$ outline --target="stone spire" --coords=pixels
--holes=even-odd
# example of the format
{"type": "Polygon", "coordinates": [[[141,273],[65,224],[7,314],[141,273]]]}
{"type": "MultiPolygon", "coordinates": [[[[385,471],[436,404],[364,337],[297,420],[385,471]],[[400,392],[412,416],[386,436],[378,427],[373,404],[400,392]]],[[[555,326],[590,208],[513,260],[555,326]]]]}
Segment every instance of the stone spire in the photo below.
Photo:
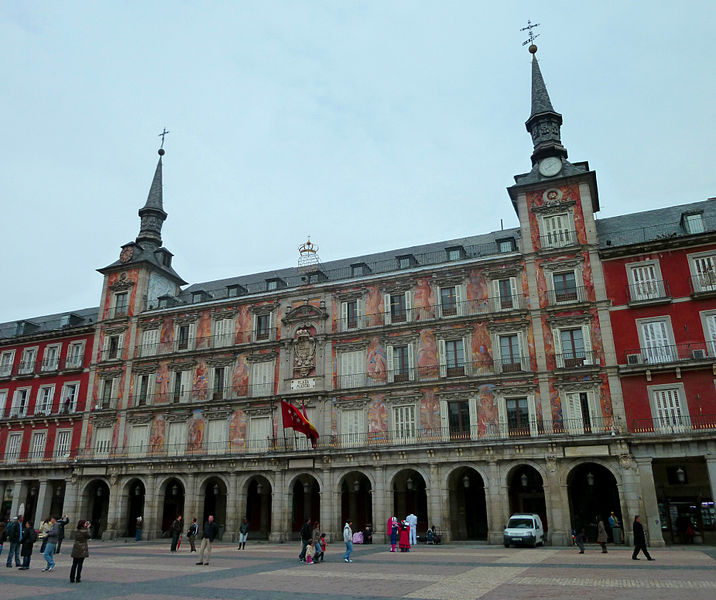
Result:
{"type": "Polygon", "coordinates": [[[167,214],[163,209],[162,174],[162,158],[165,153],[163,149],[158,150],[159,158],[146,203],[138,212],[141,220],[140,231],[136,239],[137,243],[150,243],[160,247],[162,244],[161,231],[164,220],[167,218],[167,214]]]}
{"type": "Polygon", "coordinates": [[[536,56],[537,46],[533,44],[528,49],[533,56],[532,65],[531,114],[525,125],[532,137],[534,149],[531,159],[534,166],[542,158],[549,156],[556,156],[563,159],[567,157],[567,150],[562,146],[560,130],[562,123],[562,115],[556,112],[552,106],[541,72],[536,56]]]}

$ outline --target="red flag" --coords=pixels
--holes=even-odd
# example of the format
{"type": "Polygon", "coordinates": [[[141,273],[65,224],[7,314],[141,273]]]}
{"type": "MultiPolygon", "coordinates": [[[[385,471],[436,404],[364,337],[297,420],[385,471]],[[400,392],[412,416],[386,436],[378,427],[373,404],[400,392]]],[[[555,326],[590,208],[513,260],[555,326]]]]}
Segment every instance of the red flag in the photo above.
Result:
{"type": "MultiPolygon", "coordinates": [[[[308,420],[304,414],[302,415],[297,408],[284,400],[281,399],[283,424],[284,428],[291,428],[307,436],[311,441],[313,447],[316,447],[319,435],[316,429],[308,420]]],[[[305,414],[305,406],[304,411],[305,414]]]]}

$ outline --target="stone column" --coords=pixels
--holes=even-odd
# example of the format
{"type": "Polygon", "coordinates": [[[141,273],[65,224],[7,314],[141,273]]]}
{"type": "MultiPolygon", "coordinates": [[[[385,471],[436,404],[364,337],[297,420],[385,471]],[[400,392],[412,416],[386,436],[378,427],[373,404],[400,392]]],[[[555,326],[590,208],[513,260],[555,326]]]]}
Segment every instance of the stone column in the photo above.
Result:
{"type": "Polygon", "coordinates": [[[450,529],[447,493],[440,479],[440,472],[438,464],[434,462],[429,467],[430,476],[429,489],[426,489],[428,509],[428,527],[434,524],[437,528],[445,533],[445,541],[449,542],[451,538],[450,533],[450,529]]]}
{"type": "Polygon", "coordinates": [[[192,518],[197,518],[197,523],[199,524],[200,532],[203,525],[203,510],[200,514],[200,500],[198,492],[198,484],[196,476],[192,473],[187,478],[187,485],[185,489],[183,520],[186,524],[191,523],[192,518]]]}
{"type": "Polygon", "coordinates": [[[81,512],[79,491],[80,487],[80,483],[79,479],[73,482],[72,478],[68,477],[65,481],[64,488],[64,494],[61,515],[67,515],[70,520],[69,524],[65,527],[65,537],[71,539],[74,535],[74,529],[80,518],[89,519],[86,509],[81,512]]]}
{"type": "Polygon", "coordinates": [[[376,465],[374,472],[375,488],[371,490],[373,515],[373,530],[374,528],[373,540],[375,544],[388,542],[386,535],[386,528],[387,520],[390,516],[387,506],[386,497],[385,466],[376,465]]]}
{"type": "Polygon", "coordinates": [[[636,459],[640,481],[641,497],[641,522],[648,536],[648,544],[652,546],[665,546],[662,534],[660,518],[653,475],[652,460],[650,457],[636,459]]]}
{"type": "Polygon", "coordinates": [[[18,516],[18,512],[20,507],[21,502],[23,502],[27,491],[25,483],[21,480],[16,480],[13,485],[13,495],[10,514],[10,517],[18,516]]]}
{"type": "Polygon", "coordinates": [[[145,488],[143,510],[143,529],[142,533],[143,539],[148,540],[159,537],[161,532],[158,532],[159,526],[158,522],[159,518],[158,512],[161,502],[157,496],[156,483],[156,476],[150,475],[145,478],[145,488]]]}
{"type": "Polygon", "coordinates": [[[35,512],[34,523],[35,528],[38,528],[40,523],[47,517],[46,511],[50,511],[51,498],[50,494],[48,502],[48,493],[51,494],[51,490],[51,486],[48,486],[48,481],[45,479],[40,481],[37,503],[35,512]]]}
{"type": "MultiPolygon", "coordinates": [[[[4,500],[8,481],[0,481],[0,510],[3,505],[4,500]]],[[[4,519],[4,521],[3,522],[7,520],[7,515],[5,515],[0,512],[0,519],[4,519]]]]}
{"type": "Polygon", "coordinates": [[[552,545],[569,545],[571,537],[568,486],[560,484],[559,477],[559,470],[547,471],[547,480],[544,484],[545,502],[550,515],[550,522],[548,523],[549,533],[549,538],[552,545]]]}
{"type": "Polygon", "coordinates": [[[711,501],[716,501],[716,457],[707,457],[706,462],[709,480],[710,484],[711,496],[711,501]]]}
{"type": "Polygon", "coordinates": [[[110,478],[108,515],[107,518],[107,525],[105,529],[102,533],[102,540],[109,540],[117,538],[120,535],[121,523],[123,517],[122,506],[123,504],[120,483],[118,478],[110,478]]]}
{"type": "Polygon", "coordinates": [[[507,486],[504,480],[502,472],[497,463],[493,461],[489,463],[488,470],[489,484],[485,491],[486,495],[487,514],[488,524],[488,542],[491,544],[502,544],[504,540],[504,528],[507,521],[509,509],[509,499],[507,486]]]}
{"type": "Polygon", "coordinates": [[[286,508],[287,499],[290,503],[290,493],[285,488],[285,475],[283,471],[276,471],[275,486],[272,491],[271,506],[271,531],[269,535],[269,541],[274,542],[282,542],[287,540],[288,529],[290,528],[289,519],[286,508]]]}
{"type": "Polygon", "coordinates": [[[238,538],[238,530],[241,519],[240,513],[236,509],[238,490],[238,475],[235,473],[230,473],[226,500],[226,523],[224,537],[222,541],[230,541],[235,542],[238,538]]]}
{"type": "Polygon", "coordinates": [[[322,469],[323,486],[320,497],[320,512],[319,519],[323,532],[330,534],[333,532],[336,526],[335,524],[340,517],[337,510],[337,501],[340,502],[340,491],[334,488],[334,480],[332,472],[329,468],[322,469]]]}

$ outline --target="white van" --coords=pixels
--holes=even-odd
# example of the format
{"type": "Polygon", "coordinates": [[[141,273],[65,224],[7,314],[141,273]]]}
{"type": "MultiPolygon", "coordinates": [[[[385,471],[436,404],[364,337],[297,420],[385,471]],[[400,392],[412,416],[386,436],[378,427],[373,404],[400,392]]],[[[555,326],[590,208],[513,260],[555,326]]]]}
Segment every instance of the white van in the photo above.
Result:
{"type": "Polygon", "coordinates": [[[525,514],[520,513],[511,515],[504,531],[504,546],[508,548],[511,544],[516,545],[527,545],[535,547],[539,544],[544,544],[544,528],[540,517],[536,514],[525,514]]]}

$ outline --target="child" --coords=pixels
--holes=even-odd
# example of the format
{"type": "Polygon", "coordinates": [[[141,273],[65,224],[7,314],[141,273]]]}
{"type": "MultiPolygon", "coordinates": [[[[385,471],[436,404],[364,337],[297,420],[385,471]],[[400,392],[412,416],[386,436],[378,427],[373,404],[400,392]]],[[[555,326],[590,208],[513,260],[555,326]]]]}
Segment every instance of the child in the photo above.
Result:
{"type": "Polygon", "coordinates": [[[313,564],[313,558],[315,554],[315,549],[312,538],[308,540],[306,548],[306,552],[305,556],[307,565],[313,564]]]}
{"type": "Polygon", "coordinates": [[[320,537],[320,542],[319,540],[321,550],[319,555],[315,555],[315,560],[320,560],[320,563],[324,561],[325,552],[327,547],[327,543],[325,538],[326,534],[322,533],[320,537]]]}
{"type": "Polygon", "coordinates": [[[314,544],[315,548],[315,552],[313,558],[313,564],[318,563],[323,552],[320,538],[316,537],[315,540],[314,544]]]}

